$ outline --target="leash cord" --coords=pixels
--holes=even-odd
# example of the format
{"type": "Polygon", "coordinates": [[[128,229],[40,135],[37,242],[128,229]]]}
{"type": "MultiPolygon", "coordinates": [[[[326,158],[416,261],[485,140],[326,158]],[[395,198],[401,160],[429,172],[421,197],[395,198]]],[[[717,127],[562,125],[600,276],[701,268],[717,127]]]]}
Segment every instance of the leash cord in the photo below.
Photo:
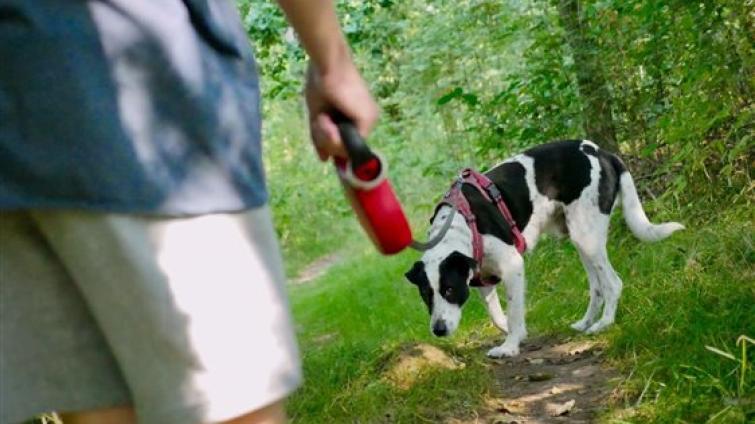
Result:
{"type": "Polygon", "coordinates": [[[410,247],[416,250],[421,251],[425,251],[431,249],[437,245],[443,238],[449,229],[457,210],[455,206],[451,205],[451,210],[439,232],[431,239],[426,242],[421,242],[413,239],[410,245],[410,247]]]}

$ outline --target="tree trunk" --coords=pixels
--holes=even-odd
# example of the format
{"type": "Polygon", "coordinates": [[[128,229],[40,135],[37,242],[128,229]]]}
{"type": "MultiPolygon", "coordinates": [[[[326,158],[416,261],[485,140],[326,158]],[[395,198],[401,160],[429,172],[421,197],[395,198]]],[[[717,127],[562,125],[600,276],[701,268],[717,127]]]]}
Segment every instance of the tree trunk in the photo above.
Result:
{"type": "Polygon", "coordinates": [[[612,100],[596,53],[597,49],[586,34],[585,24],[581,18],[579,0],[559,0],[559,12],[561,23],[565,30],[567,41],[571,48],[576,70],[579,92],[582,99],[584,128],[588,138],[610,151],[619,152],[612,112],[612,100]]]}

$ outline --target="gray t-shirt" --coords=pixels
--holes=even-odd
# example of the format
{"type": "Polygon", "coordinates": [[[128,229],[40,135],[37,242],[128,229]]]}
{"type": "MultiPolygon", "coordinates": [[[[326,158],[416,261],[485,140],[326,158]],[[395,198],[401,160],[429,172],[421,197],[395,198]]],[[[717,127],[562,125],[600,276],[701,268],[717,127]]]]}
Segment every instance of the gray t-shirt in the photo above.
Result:
{"type": "Polygon", "coordinates": [[[178,215],[234,211],[262,205],[267,200],[261,159],[259,85],[250,45],[233,3],[225,0],[0,0],[0,210],[43,208],[84,209],[115,212],[178,215]]]}

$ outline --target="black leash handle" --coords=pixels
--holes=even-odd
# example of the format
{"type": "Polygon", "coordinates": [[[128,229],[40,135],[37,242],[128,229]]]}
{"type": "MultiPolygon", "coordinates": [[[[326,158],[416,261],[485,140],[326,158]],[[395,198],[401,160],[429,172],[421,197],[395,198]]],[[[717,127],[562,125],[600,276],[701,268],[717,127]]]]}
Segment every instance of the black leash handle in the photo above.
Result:
{"type": "Polygon", "coordinates": [[[377,157],[369,147],[359,133],[353,122],[349,118],[339,111],[333,110],[329,114],[338,128],[339,132],[353,169],[359,169],[360,166],[377,157]]]}

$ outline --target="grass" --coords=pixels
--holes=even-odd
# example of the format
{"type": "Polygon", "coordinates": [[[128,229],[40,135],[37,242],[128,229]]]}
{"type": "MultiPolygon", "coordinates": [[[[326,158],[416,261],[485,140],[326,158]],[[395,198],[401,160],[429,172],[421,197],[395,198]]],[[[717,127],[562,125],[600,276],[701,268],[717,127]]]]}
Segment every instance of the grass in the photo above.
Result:
{"type": "MultiPolygon", "coordinates": [[[[403,280],[403,273],[413,259],[408,255],[378,260],[367,246],[348,261],[332,269],[326,276],[314,283],[291,288],[292,304],[299,330],[307,382],[290,403],[290,412],[294,422],[353,422],[358,419],[367,422],[420,422],[458,411],[470,411],[477,405],[492,381],[483,358],[474,344],[459,346],[459,340],[473,341],[481,338],[480,329],[485,318],[480,304],[472,305],[466,319],[479,325],[469,326],[455,339],[444,342],[431,340],[427,314],[412,286],[403,280]],[[405,344],[416,341],[432,342],[465,364],[464,372],[440,371],[424,376],[408,391],[395,388],[381,377],[393,354],[405,344]]],[[[485,337],[493,336],[493,328],[486,328],[485,337]]]]}
{"type": "MultiPolygon", "coordinates": [[[[599,420],[614,423],[744,423],[755,419],[752,364],[755,347],[737,343],[739,336],[755,336],[755,281],[752,213],[748,207],[728,208],[711,219],[694,218],[687,230],[657,244],[644,244],[633,238],[616,215],[608,250],[611,260],[625,284],[616,324],[598,337],[608,344],[608,359],[624,376],[610,410],[599,420]]],[[[476,295],[471,297],[458,332],[448,340],[431,337],[427,313],[414,287],[404,281],[403,274],[417,257],[413,252],[383,259],[369,245],[356,243],[348,259],[311,284],[291,287],[290,292],[303,355],[306,383],[288,404],[294,423],[441,422],[444,418],[469,416],[481,405],[494,380],[484,355],[487,347],[500,341],[476,295]],[[462,369],[427,372],[408,391],[394,387],[383,377],[386,365],[405,344],[419,342],[434,344],[467,365],[462,369]]],[[[574,249],[565,241],[544,240],[527,260],[528,294],[528,327],[530,334],[575,334],[567,325],[580,317],[587,303],[586,277],[574,249]]],[[[657,221],[694,214],[694,209],[674,211],[674,217],[657,210],[650,213],[657,221]]]]}

